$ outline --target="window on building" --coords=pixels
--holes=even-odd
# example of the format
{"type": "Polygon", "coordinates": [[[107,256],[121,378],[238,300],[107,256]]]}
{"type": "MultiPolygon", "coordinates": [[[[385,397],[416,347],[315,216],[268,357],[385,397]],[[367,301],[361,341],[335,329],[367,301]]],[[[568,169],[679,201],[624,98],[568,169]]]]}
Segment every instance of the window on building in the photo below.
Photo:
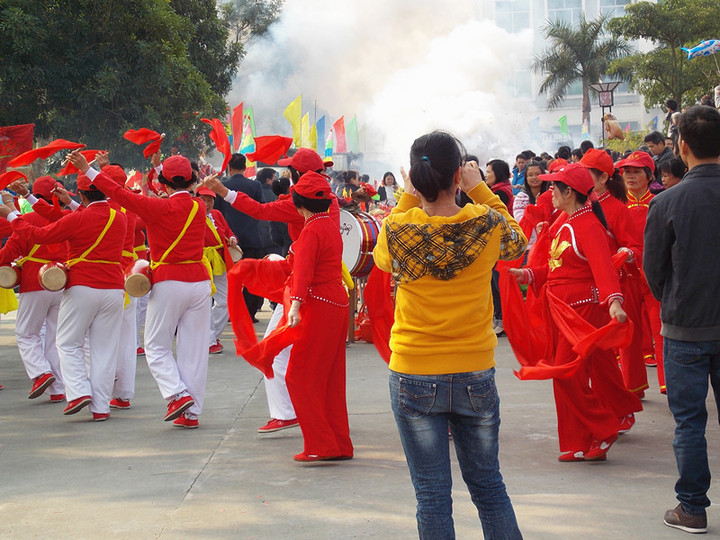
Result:
{"type": "Polygon", "coordinates": [[[496,0],[495,5],[495,11],[496,23],[502,28],[511,33],[517,33],[530,27],[530,0],[496,0]]]}
{"type": "Polygon", "coordinates": [[[577,24],[583,11],[583,0],[547,0],[547,17],[549,21],[553,22],[561,20],[565,21],[573,25],[577,24]]]}
{"type": "Polygon", "coordinates": [[[602,15],[608,15],[611,17],[620,17],[625,15],[625,6],[631,3],[631,0],[599,0],[599,5],[600,11],[602,15]]]}

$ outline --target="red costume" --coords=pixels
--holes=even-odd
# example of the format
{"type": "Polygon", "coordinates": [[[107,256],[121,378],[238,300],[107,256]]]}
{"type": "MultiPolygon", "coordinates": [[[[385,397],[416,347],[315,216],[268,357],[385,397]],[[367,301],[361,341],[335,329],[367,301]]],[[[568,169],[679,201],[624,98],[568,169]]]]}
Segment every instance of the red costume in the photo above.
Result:
{"type": "MultiPolygon", "coordinates": [[[[641,271],[638,269],[631,278],[636,295],[636,310],[642,314],[643,320],[639,320],[636,326],[636,333],[643,338],[639,347],[643,347],[645,363],[651,365],[656,362],[659,387],[661,392],[665,393],[665,384],[663,364],[663,339],[661,335],[660,302],[653,296],[641,271]]],[[[632,193],[628,191],[628,207],[634,223],[638,241],[643,245],[643,235],[650,201],[654,196],[649,190],[639,198],[635,197],[632,193]]],[[[640,264],[641,259],[636,263],[640,264]]]]}

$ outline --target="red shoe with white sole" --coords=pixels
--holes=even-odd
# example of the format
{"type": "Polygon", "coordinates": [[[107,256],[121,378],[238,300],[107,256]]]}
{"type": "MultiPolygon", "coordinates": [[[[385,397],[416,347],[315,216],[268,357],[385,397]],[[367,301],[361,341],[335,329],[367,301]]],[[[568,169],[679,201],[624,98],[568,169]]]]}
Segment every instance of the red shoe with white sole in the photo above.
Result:
{"type": "Polygon", "coordinates": [[[167,408],[167,412],[164,418],[164,421],[169,421],[177,419],[181,414],[194,404],[193,398],[189,395],[185,395],[185,396],[175,399],[169,402],[167,408]]]}
{"type": "Polygon", "coordinates": [[[34,399],[40,397],[44,393],[47,388],[55,382],[56,378],[52,373],[48,372],[34,379],[34,381],[30,392],[28,396],[29,399],[34,399]]]}

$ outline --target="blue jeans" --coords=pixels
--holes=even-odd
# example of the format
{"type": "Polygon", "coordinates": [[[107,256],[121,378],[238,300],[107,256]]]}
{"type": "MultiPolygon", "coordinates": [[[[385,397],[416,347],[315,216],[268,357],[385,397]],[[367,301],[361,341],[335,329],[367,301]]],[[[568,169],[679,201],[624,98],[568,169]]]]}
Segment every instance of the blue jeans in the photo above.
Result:
{"type": "Polygon", "coordinates": [[[463,477],[479,515],[486,540],[516,540],[522,538],[513,509],[500,473],[498,456],[499,402],[493,368],[485,371],[442,375],[406,375],[390,371],[391,405],[399,431],[416,494],[418,531],[421,540],[443,540],[455,538],[452,511],[451,489],[452,485],[448,432],[450,428],[463,477]]]}
{"type": "Polygon", "coordinates": [[[675,436],[673,445],[679,476],[675,487],[677,498],[682,504],[685,511],[691,514],[703,514],[710,503],[707,493],[710,486],[711,476],[708,461],[705,433],[708,415],[706,407],[709,380],[712,385],[716,404],[720,407],[720,341],[687,342],[664,338],[664,364],[667,389],[668,404],[676,423],[675,436]]]}

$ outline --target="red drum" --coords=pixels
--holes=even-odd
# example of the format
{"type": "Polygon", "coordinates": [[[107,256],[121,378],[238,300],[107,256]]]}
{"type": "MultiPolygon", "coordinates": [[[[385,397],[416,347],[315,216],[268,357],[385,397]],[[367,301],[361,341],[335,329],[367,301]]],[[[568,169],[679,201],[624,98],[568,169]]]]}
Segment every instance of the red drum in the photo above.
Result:
{"type": "Polygon", "coordinates": [[[125,277],[124,288],[128,295],[135,297],[140,297],[144,296],[150,291],[152,284],[150,270],[150,263],[145,259],[138,259],[128,266],[125,271],[125,277]]]}
{"type": "Polygon", "coordinates": [[[20,273],[21,269],[16,264],[12,263],[12,264],[5,266],[0,266],[0,287],[7,289],[13,289],[19,284],[20,280],[20,273]]]}
{"type": "Polygon", "coordinates": [[[56,291],[64,289],[67,283],[68,277],[68,269],[64,264],[57,262],[51,262],[43,265],[38,272],[38,277],[40,285],[45,289],[51,291],[56,291]]]}
{"type": "Polygon", "coordinates": [[[372,252],[376,244],[380,229],[380,224],[369,214],[362,212],[353,213],[340,209],[340,231],[343,242],[343,252],[342,259],[352,276],[357,277],[363,277],[369,274],[373,266],[372,252]]]}

